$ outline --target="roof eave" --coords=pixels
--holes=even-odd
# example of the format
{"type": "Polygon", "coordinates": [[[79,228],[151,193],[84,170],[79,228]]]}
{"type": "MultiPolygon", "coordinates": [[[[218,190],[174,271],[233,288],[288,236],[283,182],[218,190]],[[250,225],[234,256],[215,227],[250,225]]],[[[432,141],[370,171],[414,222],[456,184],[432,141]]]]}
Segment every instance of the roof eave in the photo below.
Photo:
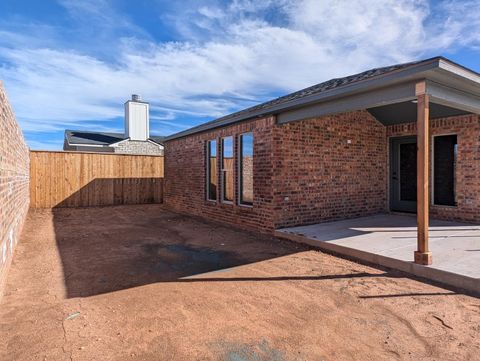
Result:
{"type": "Polygon", "coordinates": [[[163,146],[164,144],[163,145],[163,140],[161,141],[156,141],[156,140],[152,138],[148,138],[147,140],[152,142],[158,145],[159,145],[163,146]]]}
{"type": "Polygon", "coordinates": [[[69,146],[92,147],[108,147],[111,145],[105,144],[92,144],[74,143],[68,143],[69,146]]]}
{"type": "Polygon", "coordinates": [[[277,114],[284,111],[290,110],[319,102],[323,102],[333,98],[337,98],[354,94],[359,93],[367,89],[371,90],[406,81],[425,78],[429,71],[439,68],[440,62],[444,58],[436,57],[414,65],[410,67],[393,71],[387,74],[380,75],[371,79],[367,79],[312,95],[307,96],[288,102],[276,105],[268,108],[229,118],[224,121],[214,121],[210,123],[203,124],[172,135],[165,138],[165,142],[190,135],[214,129],[235,123],[240,121],[277,114]]]}

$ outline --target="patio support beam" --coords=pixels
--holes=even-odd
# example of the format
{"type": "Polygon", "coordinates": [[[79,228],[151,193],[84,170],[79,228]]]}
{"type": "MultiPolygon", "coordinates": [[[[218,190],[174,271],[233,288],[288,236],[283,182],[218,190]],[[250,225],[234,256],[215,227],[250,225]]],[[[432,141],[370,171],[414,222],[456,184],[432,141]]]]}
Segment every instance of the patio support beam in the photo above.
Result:
{"type": "Polygon", "coordinates": [[[426,92],[426,82],[421,82],[416,84],[415,92],[417,99],[417,250],[414,254],[415,263],[424,265],[428,265],[432,264],[432,255],[429,249],[429,122],[429,96],[426,92]]]}

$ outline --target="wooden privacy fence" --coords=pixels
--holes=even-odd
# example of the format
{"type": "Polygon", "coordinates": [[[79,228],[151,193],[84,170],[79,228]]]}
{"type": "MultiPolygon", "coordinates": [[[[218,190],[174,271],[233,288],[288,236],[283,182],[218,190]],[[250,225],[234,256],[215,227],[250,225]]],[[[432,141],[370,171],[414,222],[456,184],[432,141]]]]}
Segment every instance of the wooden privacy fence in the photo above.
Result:
{"type": "Polygon", "coordinates": [[[30,204],[32,208],[77,207],[108,205],[131,204],[162,203],[163,199],[164,158],[157,156],[127,155],[92,153],[36,151],[30,151],[30,204]]]}

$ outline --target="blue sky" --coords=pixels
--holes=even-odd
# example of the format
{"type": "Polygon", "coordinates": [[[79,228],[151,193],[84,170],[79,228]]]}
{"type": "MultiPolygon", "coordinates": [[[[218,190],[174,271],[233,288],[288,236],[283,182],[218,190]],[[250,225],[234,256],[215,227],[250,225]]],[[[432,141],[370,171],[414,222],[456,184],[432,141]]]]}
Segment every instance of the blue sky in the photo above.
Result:
{"type": "Polygon", "coordinates": [[[402,0],[275,0],[192,1],[132,0],[0,0],[0,76],[31,149],[58,149],[62,147],[64,129],[74,129],[123,132],[123,103],[135,92],[151,103],[151,133],[157,135],[167,135],[269,99],[334,77],[343,76],[375,67],[442,55],[480,72],[480,0],[452,1],[402,0]]]}

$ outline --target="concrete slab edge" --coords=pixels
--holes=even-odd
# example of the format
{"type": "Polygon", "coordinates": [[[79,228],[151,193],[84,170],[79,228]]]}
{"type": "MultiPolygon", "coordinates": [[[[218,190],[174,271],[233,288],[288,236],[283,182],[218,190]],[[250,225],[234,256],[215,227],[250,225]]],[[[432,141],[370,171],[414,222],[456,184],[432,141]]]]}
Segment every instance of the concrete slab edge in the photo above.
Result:
{"type": "Polygon", "coordinates": [[[458,289],[462,289],[480,296],[480,279],[470,277],[434,268],[431,266],[423,266],[410,262],[404,261],[381,255],[367,252],[335,244],[323,241],[315,240],[301,235],[279,231],[274,232],[275,237],[285,239],[296,242],[309,245],[318,249],[356,260],[366,262],[401,271],[405,273],[436,282],[440,284],[458,289]]]}

